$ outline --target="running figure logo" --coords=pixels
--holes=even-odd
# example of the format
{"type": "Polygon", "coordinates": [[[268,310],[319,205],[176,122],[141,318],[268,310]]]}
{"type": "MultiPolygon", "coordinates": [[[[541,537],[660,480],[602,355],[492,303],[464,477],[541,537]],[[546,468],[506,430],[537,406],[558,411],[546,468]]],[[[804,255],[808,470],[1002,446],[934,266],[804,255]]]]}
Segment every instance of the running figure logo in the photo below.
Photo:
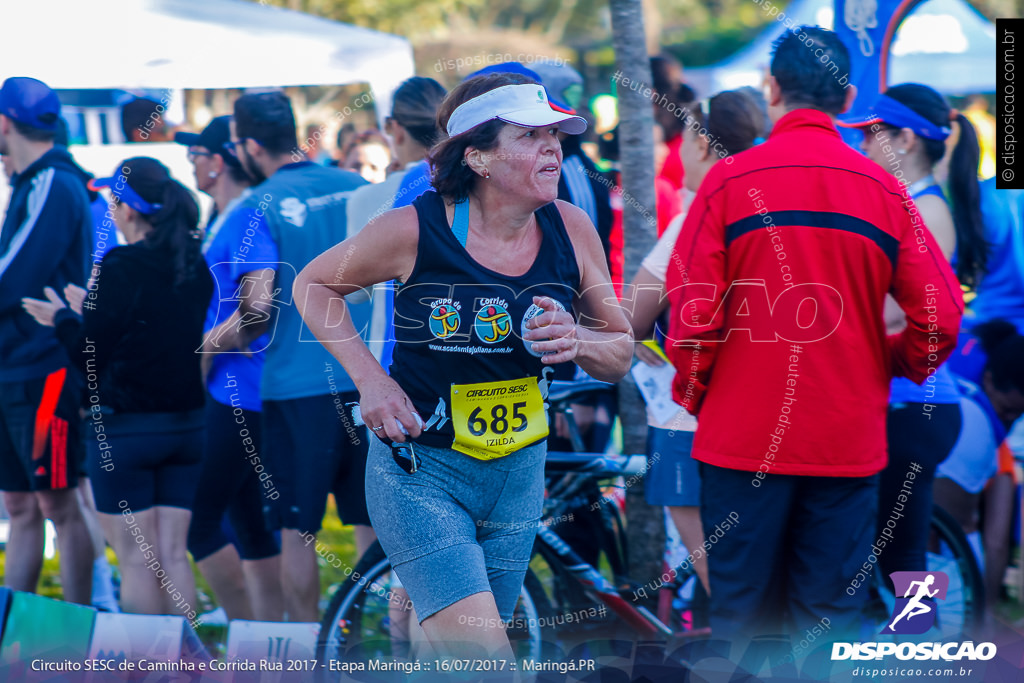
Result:
{"type": "Polygon", "coordinates": [[[949,581],[945,572],[925,572],[903,571],[890,574],[894,585],[896,598],[891,620],[881,632],[885,634],[897,634],[914,635],[926,633],[935,623],[937,613],[936,599],[945,600],[949,581]]]}
{"type": "Polygon", "coordinates": [[[497,297],[480,299],[478,304],[482,307],[477,313],[474,325],[474,331],[479,339],[488,344],[493,344],[503,341],[511,331],[511,319],[507,309],[508,304],[506,300],[497,297]]]}

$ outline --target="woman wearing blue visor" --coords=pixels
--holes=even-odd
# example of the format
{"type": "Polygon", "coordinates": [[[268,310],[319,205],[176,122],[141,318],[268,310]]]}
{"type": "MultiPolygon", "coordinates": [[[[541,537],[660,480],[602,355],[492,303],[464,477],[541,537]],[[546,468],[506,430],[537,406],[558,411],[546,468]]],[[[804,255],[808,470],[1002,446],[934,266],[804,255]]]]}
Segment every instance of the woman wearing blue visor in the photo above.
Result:
{"type": "Polygon", "coordinates": [[[79,367],[85,380],[87,466],[104,535],[116,552],[122,573],[121,606],[125,612],[182,615],[194,621],[198,608],[195,583],[185,548],[203,446],[204,424],[204,390],[200,370],[203,324],[214,283],[200,251],[198,236],[199,207],[193,197],[156,159],[137,157],[123,161],[115,175],[90,182],[91,189],[110,188],[109,213],[127,243],[110,250],[95,267],[87,291],[70,285],[64,292],[67,304],[51,288],[45,291],[48,300],[24,299],[23,306],[40,324],[53,326],[71,361],[79,367]]]}
{"type": "MultiPolygon", "coordinates": [[[[973,287],[985,271],[986,249],[977,175],[980,153],[976,133],[967,118],[950,107],[942,95],[926,85],[902,84],[891,87],[871,106],[871,117],[865,121],[839,123],[843,126],[862,129],[864,137],[861,147],[864,154],[902,181],[910,200],[905,202],[914,222],[922,230],[930,230],[946,257],[954,262],[955,271],[962,284],[973,287]],[[947,152],[947,141],[955,132],[957,136],[948,167],[947,185],[950,201],[936,178],[936,171],[947,152]]],[[[881,474],[879,494],[879,533],[890,541],[878,559],[884,573],[925,570],[925,550],[932,499],[932,486],[936,467],[949,456],[959,437],[962,423],[959,390],[946,364],[937,365],[920,387],[904,377],[892,380],[887,426],[890,463],[881,474]],[[891,517],[897,519],[895,529],[882,529],[891,517]],[[912,479],[912,495],[906,495],[906,483],[912,479]],[[916,470],[916,478],[907,474],[916,470]],[[904,502],[898,500],[902,490],[904,502]]],[[[889,297],[885,308],[888,334],[898,333],[906,324],[903,313],[889,297]]]]}

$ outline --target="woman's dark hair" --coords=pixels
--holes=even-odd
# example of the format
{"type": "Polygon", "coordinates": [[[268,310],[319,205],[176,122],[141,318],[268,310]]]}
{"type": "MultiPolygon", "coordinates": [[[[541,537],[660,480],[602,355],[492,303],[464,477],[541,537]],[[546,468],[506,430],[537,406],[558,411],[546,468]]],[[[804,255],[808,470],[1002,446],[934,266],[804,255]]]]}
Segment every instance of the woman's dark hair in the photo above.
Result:
{"type": "MultiPolygon", "coordinates": [[[[465,150],[471,146],[482,151],[487,151],[497,147],[500,131],[508,124],[498,119],[494,119],[471,129],[459,135],[442,140],[430,150],[428,157],[432,170],[432,184],[436,191],[449,201],[457,203],[466,199],[477,181],[478,176],[464,161],[465,150]]],[[[449,118],[461,104],[487,92],[507,85],[536,84],[534,80],[520,74],[508,73],[496,73],[471,78],[464,81],[450,92],[440,105],[437,116],[437,125],[440,131],[446,131],[449,118]]]]}
{"type": "Polygon", "coordinates": [[[980,346],[987,356],[986,368],[991,374],[992,381],[996,388],[1002,391],[1015,389],[1024,393],[1024,337],[1018,331],[1015,325],[1005,320],[998,319],[977,325],[971,329],[971,334],[978,338],[980,346]]]}
{"type": "MultiPolygon", "coordinates": [[[[937,126],[949,126],[952,118],[959,124],[959,139],[951,154],[948,185],[951,201],[951,209],[956,235],[956,272],[961,283],[974,288],[986,270],[988,249],[980,203],[980,187],[977,176],[980,158],[980,148],[974,127],[963,114],[958,113],[953,118],[951,109],[943,96],[928,86],[912,83],[907,83],[889,87],[884,94],[902,104],[937,126]]],[[[945,156],[946,146],[945,141],[928,139],[918,136],[931,165],[938,163],[945,156]]]]}
{"type": "Polygon", "coordinates": [[[447,93],[443,86],[433,79],[417,76],[405,80],[394,93],[391,118],[408,131],[415,141],[428,149],[434,145],[441,136],[437,124],[437,112],[447,93]]]}
{"type": "Polygon", "coordinates": [[[785,32],[774,42],[770,73],[777,81],[786,106],[812,108],[831,114],[838,114],[843,111],[850,71],[849,51],[835,32],[815,26],[805,25],[785,32]]]}
{"type": "Polygon", "coordinates": [[[133,157],[122,162],[120,173],[124,174],[128,185],[143,199],[152,204],[160,204],[161,208],[154,214],[138,214],[153,227],[141,243],[145,246],[170,252],[174,270],[174,284],[178,285],[187,279],[196,267],[203,262],[198,230],[200,212],[196,200],[185,187],[171,176],[167,168],[157,160],[147,157],[133,157]]]}
{"type": "Polygon", "coordinates": [[[759,138],[763,138],[771,127],[763,98],[751,88],[743,88],[735,90],[720,92],[708,101],[707,113],[701,106],[693,106],[687,118],[686,126],[707,137],[712,151],[722,158],[747,150],[757,144],[759,138]]]}
{"type": "Polygon", "coordinates": [[[684,121],[686,112],[691,109],[697,98],[694,90],[688,84],[681,83],[670,88],[670,90],[653,98],[655,106],[655,121],[661,127],[666,143],[681,135],[685,126],[684,121]]]}
{"type": "Polygon", "coordinates": [[[268,92],[242,95],[234,103],[234,118],[238,139],[247,138],[255,140],[271,154],[278,155],[290,153],[298,149],[297,129],[293,110],[289,98],[281,92],[268,92]]]}
{"type": "Polygon", "coordinates": [[[663,52],[650,58],[649,63],[652,75],[652,87],[658,94],[668,94],[676,90],[682,82],[683,76],[683,66],[677,58],[668,52],[663,52]]]}

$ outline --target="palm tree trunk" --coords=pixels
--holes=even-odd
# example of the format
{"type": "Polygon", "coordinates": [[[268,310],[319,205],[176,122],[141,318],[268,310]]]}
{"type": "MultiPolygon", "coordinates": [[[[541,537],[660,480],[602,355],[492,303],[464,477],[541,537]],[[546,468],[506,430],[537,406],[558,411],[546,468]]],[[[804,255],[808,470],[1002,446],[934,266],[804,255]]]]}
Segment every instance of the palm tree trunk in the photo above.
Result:
{"type": "MultiPolygon", "coordinates": [[[[622,84],[650,84],[651,78],[644,28],[643,0],[610,0],[613,40],[618,76],[622,76],[617,89],[619,113],[619,142],[623,199],[624,278],[627,283],[631,281],[645,256],[655,244],[657,234],[653,158],[653,110],[644,86],[632,88],[622,84]]],[[[664,529],[662,508],[646,505],[641,483],[627,489],[627,516],[630,562],[629,575],[642,584],[660,576],[664,529]]],[[[631,375],[620,383],[619,406],[625,453],[644,453],[646,444],[646,419],[644,407],[631,375]]]]}

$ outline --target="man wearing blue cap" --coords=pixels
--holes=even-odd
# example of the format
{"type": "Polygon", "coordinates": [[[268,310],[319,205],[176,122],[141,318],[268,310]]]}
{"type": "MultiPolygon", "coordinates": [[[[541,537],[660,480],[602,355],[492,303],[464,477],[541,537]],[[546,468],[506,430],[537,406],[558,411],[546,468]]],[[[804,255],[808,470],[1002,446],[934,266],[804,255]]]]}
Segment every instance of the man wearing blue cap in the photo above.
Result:
{"type": "Polygon", "coordinates": [[[7,79],[0,88],[0,154],[9,157],[15,173],[8,210],[0,232],[0,485],[11,520],[5,567],[5,585],[17,590],[35,592],[43,562],[44,519],[50,518],[56,527],[64,596],[69,602],[90,603],[93,551],[75,492],[79,467],[78,392],[68,368],[70,363],[52,328],[35,324],[21,306],[22,297],[45,298],[44,287],[61,292],[67,284],[85,285],[93,219],[80,170],[64,147],[54,147],[61,104],[55,92],[38,80],[20,77],[7,79]]]}
{"type": "Polygon", "coordinates": [[[231,115],[214,118],[201,133],[176,132],[174,141],[187,146],[198,189],[212,197],[216,208],[206,227],[202,250],[217,285],[204,326],[205,338],[202,350],[208,398],[206,404],[206,443],[188,538],[188,549],[230,619],[277,621],[282,619],[283,603],[280,579],[280,552],[273,534],[263,523],[262,501],[278,497],[256,453],[262,452],[259,382],[270,335],[265,333],[257,338],[248,337],[243,312],[260,308],[262,296],[270,300],[276,270],[277,248],[260,217],[258,204],[242,206],[251,193],[251,179],[229,149],[231,115]],[[223,530],[222,521],[226,513],[237,541],[233,544],[223,530]]]}

